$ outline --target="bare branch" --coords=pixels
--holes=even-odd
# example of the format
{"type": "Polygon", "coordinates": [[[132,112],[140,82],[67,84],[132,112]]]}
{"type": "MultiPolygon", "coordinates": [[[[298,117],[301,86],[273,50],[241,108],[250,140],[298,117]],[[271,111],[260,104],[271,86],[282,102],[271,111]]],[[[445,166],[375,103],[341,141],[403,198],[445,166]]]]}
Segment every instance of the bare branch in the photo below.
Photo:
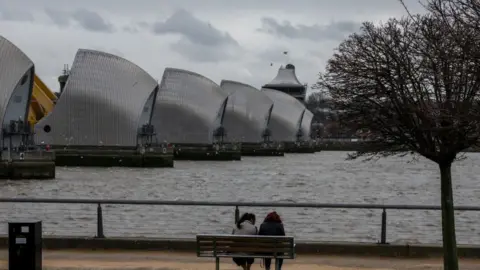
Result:
{"type": "MultiPolygon", "coordinates": [[[[414,152],[438,163],[452,162],[459,152],[477,144],[479,138],[480,116],[479,98],[480,90],[480,46],[479,31],[465,23],[454,22],[451,10],[454,8],[450,5],[445,6],[444,0],[431,0],[430,9],[434,10],[439,4],[443,13],[437,12],[422,16],[409,14],[408,18],[398,20],[392,19],[380,26],[376,26],[371,23],[364,23],[360,33],[353,34],[339,46],[327,65],[326,70],[320,77],[317,87],[328,92],[337,110],[342,111],[340,118],[341,124],[365,135],[368,140],[359,152],[350,157],[372,157],[414,152]]],[[[465,21],[472,16],[470,12],[464,12],[465,21]]],[[[458,2],[462,0],[447,0],[445,2],[458,2]]],[[[469,2],[480,2],[476,0],[463,0],[469,2]]]]}

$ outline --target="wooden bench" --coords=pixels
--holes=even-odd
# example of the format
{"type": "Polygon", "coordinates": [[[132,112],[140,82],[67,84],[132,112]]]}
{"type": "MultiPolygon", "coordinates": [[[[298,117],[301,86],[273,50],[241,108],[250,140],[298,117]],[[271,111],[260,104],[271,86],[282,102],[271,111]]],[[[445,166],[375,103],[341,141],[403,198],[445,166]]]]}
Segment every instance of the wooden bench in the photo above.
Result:
{"type": "Polygon", "coordinates": [[[234,235],[196,235],[197,249],[197,257],[211,257],[216,259],[216,269],[220,270],[220,258],[223,257],[268,258],[277,259],[295,259],[295,248],[294,237],[282,236],[260,236],[256,235],[252,236],[234,235]]]}

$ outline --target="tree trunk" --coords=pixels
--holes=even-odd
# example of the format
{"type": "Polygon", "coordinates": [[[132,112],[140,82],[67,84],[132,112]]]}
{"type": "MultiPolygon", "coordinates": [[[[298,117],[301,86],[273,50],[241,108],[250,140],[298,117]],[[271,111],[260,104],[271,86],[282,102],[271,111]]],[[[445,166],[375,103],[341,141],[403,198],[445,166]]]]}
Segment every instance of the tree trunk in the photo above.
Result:
{"type": "Polygon", "coordinates": [[[452,182],[451,173],[451,163],[446,164],[440,164],[441,182],[441,197],[442,219],[443,244],[444,260],[444,270],[458,270],[458,262],[457,249],[455,227],[454,205],[453,200],[452,182]]]}

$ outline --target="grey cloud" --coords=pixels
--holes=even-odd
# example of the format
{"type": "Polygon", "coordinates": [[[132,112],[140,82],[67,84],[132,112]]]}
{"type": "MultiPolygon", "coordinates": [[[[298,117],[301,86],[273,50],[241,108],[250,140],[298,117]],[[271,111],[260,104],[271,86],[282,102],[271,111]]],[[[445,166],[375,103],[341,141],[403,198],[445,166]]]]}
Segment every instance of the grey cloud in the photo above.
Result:
{"type": "Polygon", "coordinates": [[[70,25],[70,20],[69,15],[64,13],[64,12],[50,8],[45,8],[45,12],[48,17],[57,25],[61,27],[65,27],[70,25]]]}
{"type": "Polygon", "coordinates": [[[212,46],[208,46],[200,44],[195,44],[187,38],[182,37],[178,42],[172,44],[171,49],[176,52],[192,61],[201,62],[219,62],[223,60],[231,59],[232,55],[228,49],[220,49],[216,47],[212,46]]]}
{"type": "MultiPolygon", "coordinates": [[[[303,19],[315,20],[318,25],[327,24],[329,20],[345,21],[384,20],[389,17],[406,15],[398,0],[362,0],[360,4],[358,0],[349,0],[329,1],[327,6],[326,1],[312,0],[293,1],[289,0],[250,0],[236,1],[214,0],[143,0],[140,6],[137,1],[125,0],[90,0],[76,1],[54,0],[43,1],[35,0],[0,0],[0,12],[22,10],[35,15],[47,7],[64,11],[52,16],[64,14],[63,18],[52,19],[53,23],[60,26],[79,27],[77,21],[72,18],[72,11],[86,7],[102,16],[104,10],[113,15],[104,24],[111,24],[120,31],[141,32],[152,31],[152,23],[147,24],[123,23],[123,18],[132,18],[132,20],[151,20],[160,16],[168,17],[176,10],[181,8],[205,15],[208,20],[230,23],[229,14],[240,14],[248,23],[235,26],[235,30],[228,30],[231,35],[238,31],[251,31],[259,21],[259,15],[290,19],[290,27],[297,31],[301,28],[298,24],[308,27],[313,25],[303,19]],[[294,22],[292,18],[298,18],[294,22]]],[[[166,27],[168,20],[157,23],[161,34],[176,33],[171,49],[158,50],[160,56],[148,55],[140,49],[132,52],[135,57],[146,58],[145,63],[153,57],[167,58],[169,63],[182,63],[183,67],[188,69],[192,66],[197,66],[194,62],[203,62],[202,67],[209,67],[210,74],[222,74],[227,72],[225,67],[248,67],[252,76],[238,77],[259,86],[271,80],[275,75],[278,64],[283,63],[282,45],[289,49],[297,67],[300,79],[313,83],[317,77],[317,73],[323,66],[340,40],[332,40],[324,42],[308,42],[305,34],[292,36],[299,38],[293,45],[291,38],[283,38],[279,43],[278,38],[262,47],[270,47],[272,52],[261,56],[259,50],[253,46],[247,46],[250,41],[245,39],[245,49],[238,44],[233,37],[222,31],[216,23],[212,26],[186,12],[190,20],[181,19],[176,21],[184,25],[193,24],[189,32],[182,28],[166,27]],[[207,32],[214,29],[209,40],[205,41],[200,38],[205,34],[196,30],[198,26],[207,32]],[[300,62],[296,58],[303,58],[306,63],[300,62]],[[202,45],[212,44],[224,44],[220,46],[202,45]],[[321,52],[318,56],[312,50],[321,52]],[[246,52],[249,47],[252,51],[246,52]],[[183,30],[176,32],[171,30],[183,30]],[[201,37],[195,38],[201,33],[201,37]]],[[[102,44],[107,48],[119,47],[126,52],[136,47],[138,40],[128,40],[119,45],[113,39],[87,40],[84,33],[72,33],[64,31],[65,37],[51,34],[54,42],[60,46],[54,50],[57,55],[66,52],[65,45],[83,43],[87,48],[94,44],[102,44]]],[[[30,49],[29,54],[37,52],[39,60],[35,60],[43,74],[55,74],[64,62],[71,63],[78,45],[71,45],[70,51],[58,63],[52,64],[52,57],[44,57],[43,49],[51,47],[52,39],[41,47],[36,44],[30,49]],[[44,71],[49,66],[55,67],[44,71]]],[[[413,13],[423,11],[419,0],[405,0],[413,13]]],[[[39,24],[32,38],[41,38],[45,35],[40,28],[52,26],[39,24]]],[[[147,45],[156,51],[155,40],[146,34],[142,42],[152,41],[147,45]]],[[[11,31],[20,32],[24,29],[17,26],[11,30],[3,26],[4,36],[11,31]]],[[[277,20],[273,26],[284,26],[281,18],[277,20]]],[[[50,81],[57,86],[55,77],[50,81]]],[[[10,18],[21,18],[10,15],[6,15],[10,18]]],[[[112,39],[121,36],[119,32],[119,36],[111,35],[112,39]]],[[[27,42],[21,47],[32,45],[27,42]]],[[[158,43],[164,43],[163,37],[158,43]]],[[[239,74],[235,68],[233,74],[239,74]]]]}
{"type": "Polygon", "coordinates": [[[331,50],[311,50],[310,53],[310,55],[318,60],[327,60],[330,56],[331,58],[331,50]]]}
{"type": "Polygon", "coordinates": [[[125,26],[121,29],[125,32],[132,33],[138,33],[139,31],[139,29],[137,27],[129,25],[125,26]]]}
{"type": "Polygon", "coordinates": [[[113,32],[114,30],[113,26],[105,20],[96,12],[85,9],[79,9],[74,11],[72,15],[73,19],[77,21],[84,29],[95,32],[113,32]]]}
{"type": "Polygon", "coordinates": [[[284,47],[274,47],[267,50],[261,51],[257,54],[257,55],[259,59],[265,59],[267,65],[279,63],[285,64],[284,63],[291,60],[291,54],[289,55],[285,55],[284,52],[289,52],[288,48],[284,47]]]}
{"type": "Polygon", "coordinates": [[[27,11],[20,9],[10,9],[4,6],[0,5],[0,20],[9,21],[28,21],[30,22],[34,20],[34,18],[32,14],[27,11]]]}
{"type": "Polygon", "coordinates": [[[146,22],[138,22],[137,25],[141,28],[142,28],[146,29],[150,27],[150,25],[146,22]]]}
{"type": "Polygon", "coordinates": [[[72,20],[76,21],[80,26],[86,30],[94,32],[105,32],[109,33],[114,32],[114,28],[112,24],[111,24],[104,19],[96,12],[88,10],[83,8],[77,9],[72,12],[66,12],[58,9],[50,8],[45,8],[44,10],[46,14],[53,22],[55,24],[60,27],[66,27],[70,26],[72,20]]]}
{"type": "MultiPolygon", "coordinates": [[[[140,5],[138,1],[126,0],[90,0],[76,1],[54,0],[43,1],[33,0],[0,0],[8,3],[9,6],[16,6],[20,8],[30,7],[37,10],[42,9],[46,6],[54,7],[62,9],[73,9],[83,7],[94,7],[94,10],[107,10],[131,16],[140,16],[145,13],[158,15],[158,11],[173,10],[177,8],[183,8],[200,12],[220,12],[220,14],[227,14],[232,11],[245,11],[244,16],[248,16],[250,11],[260,12],[264,14],[273,14],[279,12],[300,14],[306,17],[315,16],[321,17],[332,16],[338,19],[347,19],[359,14],[372,15],[404,12],[398,0],[358,0],[342,0],[334,1],[304,0],[300,1],[284,0],[250,0],[236,1],[214,0],[165,0],[161,1],[155,0],[142,0],[140,5]]],[[[405,0],[406,4],[411,8],[413,12],[421,12],[423,9],[420,3],[426,0],[405,0]]]]}
{"type": "Polygon", "coordinates": [[[195,17],[189,12],[183,9],[178,9],[173,15],[163,22],[156,22],[153,26],[153,31],[155,35],[176,34],[181,36],[180,40],[171,46],[172,50],[193,61],[202,62],[218,62],[224,60],[230,59],[236,55],[241,49],[238,43],[230,34],[221,31],[210,24],[195,17]]]}
{"type": "Polygon", "coordinates": [[[358,30],[362,23],[347,21],[333,22],[326,25],[317,25],[319,24],[309,25],[300,24],[294,25],[288,21],[279,22],[273,18],[267,17],[262,18],[262,27],[258,29],[258,31],[280,37],[284,37],[294,39],[305,39],[317,41],[326,40],[339,40],[358,30]]]}
{"type": "Polygon", "coordinates": [[[296,65],[306,65],[311,63],[311,54],[306,57],[303,54],[299,55],[294,52],[296,51],[290,52],[286,55],[282,52],[289,51],[283,47],[277,47],[279,48],[274,47],[274,48],[268,50],[262,51],[257,54],[257,60],[265,60],[261,66],[278,68],[280,65],[284,65],[290,63],[296,65]]]}
{"type": "Polygon", "coordinates": [[[154,33],[159,35],[166,34],[179,34],[188,39],[193,43],[207,46],[230,45],[238,45],[237,41],[231,37],[228,33],[220,31],[207,22],[198,19],[189,12],[183,9],[178,9],[173,15],[163,22],[156,22],[153,26],[154,33]]]}
{"type": "Polygon", "coordinates": [[[135,22],[133,23],[132,23],[123,27],[123,31],[130,33],[136,33],[140,32],[140,30],[148,29],[151,28],[150,24],[149,24],[146,22],[135,22]]]}
{"type": "MultiPolygon", "coordinates": [[[[160,13],[182,8],[205,14],[216,13],[225,18],[234,11],[245,17],[257,14],[277,14],[281,18],[288,18],[288,14],[297,15],[310,18],[320,18],[335,17],[336,20],[348,20],[353,18],[363,20],[371,18],[383,18],[387,16],[397,16],[406,15],[398,0],[352,0],[325,1],[313,0],[294,1],[290,0],[250,0],[236,1],[214,0],[165,0],[161,1],[155,0],[144,0],[140,1],[124,0],[88,0],[76,1],[54,0],[43,1],[35,0],[0,0],[10,7],[19,9],[42,10],[47,6],[54,8],[66,10],[88,7],[95,11],[104,10],[117,14],[134,17],[156,16],[160,13]]],[[[424,12],[421,3],[427,0],[404,0],[413,13],[424,12]]]]}

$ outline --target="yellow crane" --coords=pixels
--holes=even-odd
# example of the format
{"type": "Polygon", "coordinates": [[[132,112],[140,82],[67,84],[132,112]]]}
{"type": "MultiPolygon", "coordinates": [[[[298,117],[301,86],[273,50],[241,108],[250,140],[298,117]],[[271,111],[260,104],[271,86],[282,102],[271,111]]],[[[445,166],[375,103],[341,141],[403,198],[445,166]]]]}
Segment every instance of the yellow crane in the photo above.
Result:
{"type": "Polygon", "coordinates": [[[53,110],[54,107],[57,100],[57,96],[51,91],[39,77],[35,73],[34,79],[34,83],[30,105],[29,109],[28,120],[32,127],[41,119],[53,110]]]}

